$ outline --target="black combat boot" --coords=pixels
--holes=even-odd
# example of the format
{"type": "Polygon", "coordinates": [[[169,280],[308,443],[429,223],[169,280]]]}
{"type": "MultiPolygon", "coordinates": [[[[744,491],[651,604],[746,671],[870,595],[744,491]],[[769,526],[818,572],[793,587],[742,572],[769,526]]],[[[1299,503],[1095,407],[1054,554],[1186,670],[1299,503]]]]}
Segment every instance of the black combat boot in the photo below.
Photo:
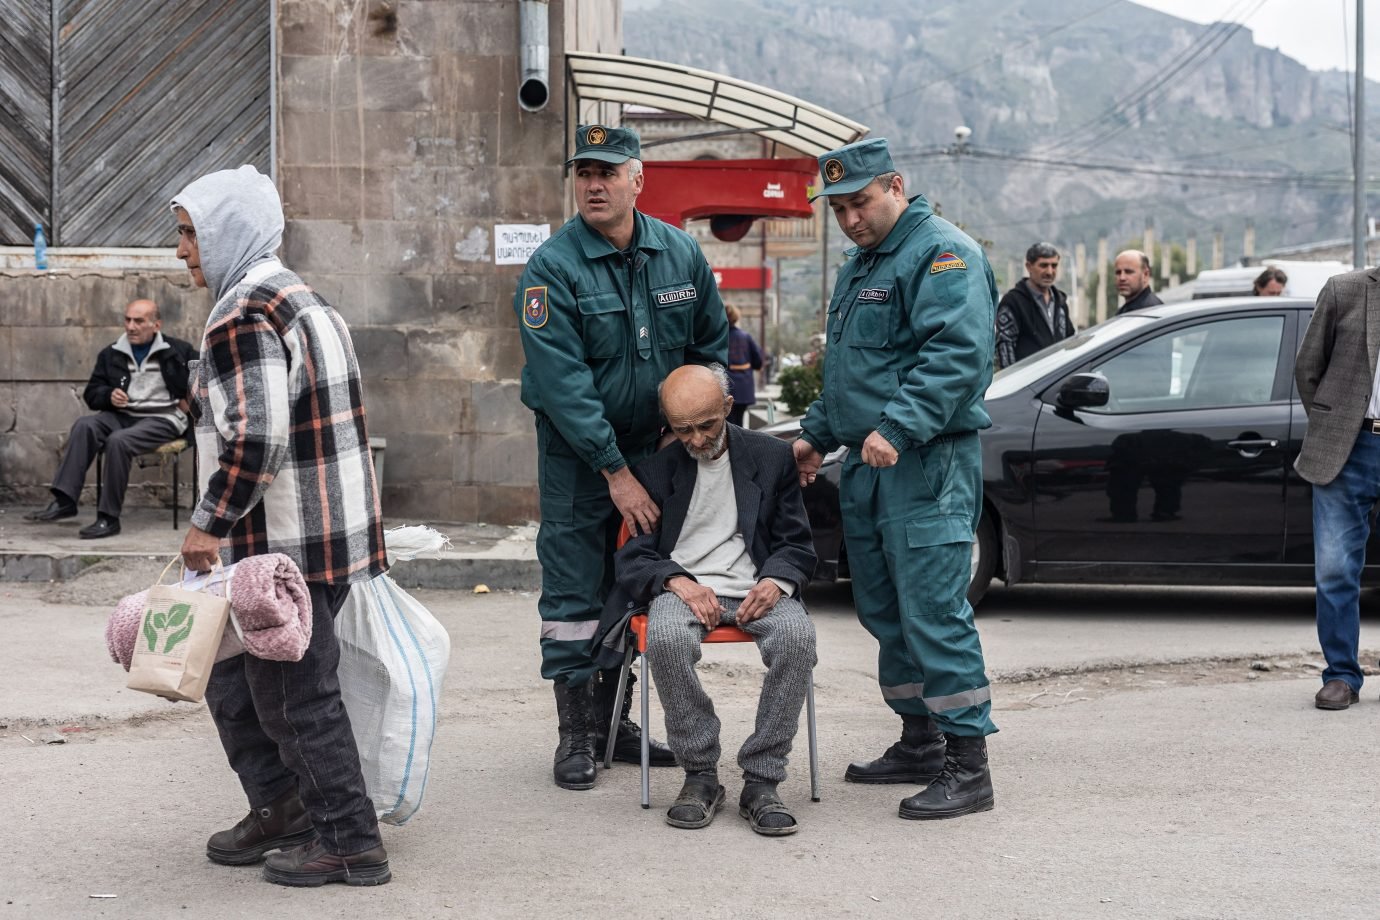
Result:
{"type": "Polygon", "coordinates": [[[555,752],[553,771],[555,784],[565,789],[582,790],[593,788],[595,782],[595,768],[593,726],[594,715],[591,681],[574,688],[563,682],[553,682],[557,707],[560,742],[555,752]]]}
{"type": "Polygon", "coordinates": [[[271,803],[251,810],[241,821],[231,828],[213,834],[208,841],[206,850],[209,860],[225,865],[245,865],[262,861],[267,852],[277,849],[287,849],[312,841],[316,835],[312,822],[299,798],[296,789],[287,792],[271,803]]]}
{"type": "Polygon", "coordinates": [[[845,773],[845,779],[851,782],[873,784],[915,783],[922,784],[934,781],[944,766],[945,736],[934,725],[929,716],[902,714],[903,728],[901,739],[890,747],[881,757],[869,762],[857,762],[850,764],[845,773]]]}
{"type": "Polygon", "coordinates": [[[950,818],[991,810],[995,801],[989,769],[985,738],[957,736],[945,734],[947,744],[943,770],[938,778],[923,791],[902,801],[899,810],[900,818],[920,820],[950,818]]]}
{"type": "MultiPolygon", "coordinates": [[[[618,670],[598,671],[594,677],[594,714],[595,758],[602,761],[606,750],[609,728],[617,701],[618,670]]],[[[641,764],[641,729],[629,718],[634,696],[635,676],[630,670],[622,701],[614,748],[613,759],[620,762],[641,764]]],[[[665,744],[649,737],[649,764],[654,767],[668,767],[677,765],[674,754],[665,744]]]]}

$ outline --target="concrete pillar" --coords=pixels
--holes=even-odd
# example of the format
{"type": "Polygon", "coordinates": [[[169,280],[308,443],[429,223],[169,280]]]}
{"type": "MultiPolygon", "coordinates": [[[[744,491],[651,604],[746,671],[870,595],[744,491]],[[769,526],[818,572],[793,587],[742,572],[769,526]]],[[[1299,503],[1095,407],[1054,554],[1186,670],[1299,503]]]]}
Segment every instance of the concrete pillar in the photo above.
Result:
{"type": "Polygon", "coordinates": [[[1247,223],[1244,231],[1243,242],[1243,256],[1247,261],[1254,257],[1255,253],[1255,229],[1253,223],[1247,223]]]}
{"type": "Polygon", "coordinates": [[[1223,265],[1224,237],[1223,232],[1219,230],[1214,232],[1211,267],[1213,269],[1221,269],[1223,265]]]}
{"type": "Polygon", "coordinates": [[[1015,258],[1007,260],[1006,275],[1005,279],[1007,288],[1013,287],[1017,281],[1021,279],[1023,275],[1019,262],[1015,258]]]}
{"type": "Polygon", "coordinates": [[[1150,261],[1153,275],[1154,264],[1156,260],[1155,239],[1155,232],[1153,227],[1147,226],[1144,232],[1143,239],[1142,250],[1150,261]]]}
{"type": "Polygon", "coordinates": [[[1095,294],[1095,313],[1094,322],[1099,323],[1106,319],[1108,314],[1107,289],[1107,278],[1109,267],[1109,246],[1108,239],[1104,236],[1098,240],[1096,272],[1098,276],[1098,282],[1095,294]]]}
{"type": "Polygon", "coordinates": [[[1160,275],[1161,279],[1167,281],[1170,279],[1172,271],[1172,245],[1167,241],[1161,242],[1160,275]]]}
{"type": "Polygon", "coordinates": [[[1196,236],[1189,236],[1186,248],[1186,275],[1191,278],[1196,276],[1197,272],[1197,263],[1196,240],[1196,236]]]}
{"type": "Polygon", "coordinates": [[[1088,320],[1087,273],[1087,246],[1080,242],[1075,245],[1073,255],[1073,264],[1070,268],[1068,283],[1074,300],[1073,309],[1073,323],[1078,328],[1085,328],[1089,325],[1088,320]]]}

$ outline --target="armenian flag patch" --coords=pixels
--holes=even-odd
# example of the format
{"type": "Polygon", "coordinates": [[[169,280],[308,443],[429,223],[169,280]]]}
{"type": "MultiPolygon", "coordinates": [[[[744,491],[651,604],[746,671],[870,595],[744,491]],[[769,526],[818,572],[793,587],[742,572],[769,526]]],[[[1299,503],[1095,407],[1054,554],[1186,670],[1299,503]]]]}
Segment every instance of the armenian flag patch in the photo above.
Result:
{"type": "Polygon", "coordinates": [[[931,275],[954,269],[967,269],[966,263],[956,255],[950,252],[943,252],[933,261],[930,270],[931,275]]]}
{"type": "Polygon", "coordinates": [[[524,296],[523,321],[526,326],[533,329],[540,329],[546,324],[549,317],[547,287],[543,286],[525,288],[524,296]]]}

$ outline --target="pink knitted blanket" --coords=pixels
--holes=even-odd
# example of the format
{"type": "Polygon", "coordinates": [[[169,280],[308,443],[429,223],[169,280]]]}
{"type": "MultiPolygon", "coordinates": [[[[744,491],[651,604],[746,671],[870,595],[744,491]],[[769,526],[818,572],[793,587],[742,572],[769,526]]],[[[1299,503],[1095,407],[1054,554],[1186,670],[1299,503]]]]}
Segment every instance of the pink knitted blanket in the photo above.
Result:
{"type": "MultiPolygon", "coordinates": [[[[283,554],[266,554],[248,558],[234,565],[229,581],[232,615],[243,638],[242,644],[233,625],[228,627],[216,660],[221,661],[245,651],[267,660],[300,661],[308,647],[312,632],[312,608],[306,583],[293,559],[283,554]]],[[[129,670],[148,592],[143,591],[122,599],[109,617],[106,628],[107,646],[112,660],[129,670]]],[[[215,580],[206,590],[215,595],[224,596],[224,581],[215,580]]]]}

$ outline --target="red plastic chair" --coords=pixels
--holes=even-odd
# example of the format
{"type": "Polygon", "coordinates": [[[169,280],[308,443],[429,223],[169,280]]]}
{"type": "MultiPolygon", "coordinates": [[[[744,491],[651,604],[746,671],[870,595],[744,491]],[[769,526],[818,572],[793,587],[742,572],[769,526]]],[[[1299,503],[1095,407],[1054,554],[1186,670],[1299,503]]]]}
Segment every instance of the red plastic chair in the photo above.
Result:
{"type": "MultiPolygon", "coordinates": [[[[640,691],[641,763],[641,804],[644,809],[650,808],[649,722],[649,696],[650,676],[645,654],[647,643],[647,614],[635,614],[628,623],[634,639],[629,645],[622,665],[614,700],[621,700],[625,692],[634,654],[640,656],[639,675],[640,691]]],[[[811,672],[806,698],[811,797],[812,802],[819,802],[818,757],[813,676],[811,672]]],[[[701,643],[755,643],[755,636],[735,626],[722,625],[707,632],[701,643]]],[[[604,760],[605,770],[611,767],[621,706],[615,705],[610,725],[604,760]]],[[[624,521],[620,529],[616,545],[620,548],[632,537],[624,521]]]]}

